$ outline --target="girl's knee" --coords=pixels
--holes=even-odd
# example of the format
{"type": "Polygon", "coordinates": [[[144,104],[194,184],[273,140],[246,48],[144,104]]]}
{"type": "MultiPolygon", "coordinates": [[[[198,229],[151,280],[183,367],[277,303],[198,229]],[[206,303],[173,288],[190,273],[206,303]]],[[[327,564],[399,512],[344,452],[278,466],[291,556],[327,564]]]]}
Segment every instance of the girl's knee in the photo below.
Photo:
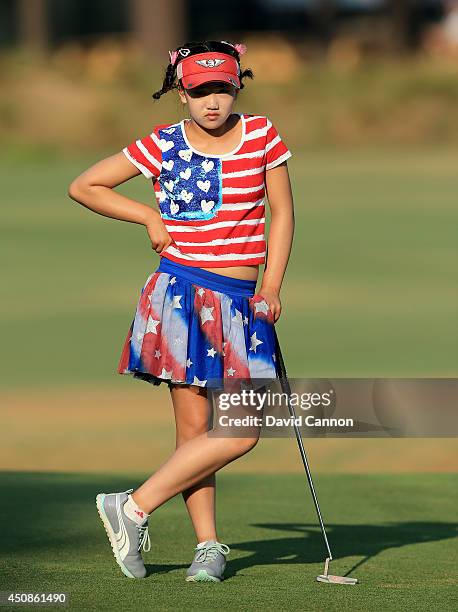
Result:
{"type": "Polygon", "coordinates": [[[249,451],[255,447],[259,440],[259,437],[253,436],[251,437],[230,439],[230,443],[231,449],[235,457],[236,456],[241,456],[249,451]]]}

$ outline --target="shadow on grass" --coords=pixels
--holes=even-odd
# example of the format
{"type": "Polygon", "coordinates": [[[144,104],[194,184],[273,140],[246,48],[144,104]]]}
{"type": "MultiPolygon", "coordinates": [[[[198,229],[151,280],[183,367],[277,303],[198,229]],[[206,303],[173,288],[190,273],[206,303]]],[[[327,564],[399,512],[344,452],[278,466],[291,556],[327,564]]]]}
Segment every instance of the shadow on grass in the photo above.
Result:
{"type": "MultiPolygon", "coordinates": [[[[100,541],[96,534],[102,533],[95,507],[95,496],[97,492],[121,491],[132,487],[132,479],[84,474],[28,473],[0,472],[0,486],[3,491],[2,512],[0,516],[0,528],[2,535],[2,549],[4,554],[36,553],[68,550],[72,557],[89,557],[100,554],[100,541]],[[20,520],[23,512],[27,510],[27,521],[20,520]],[[89,502],[93,498],[94,506],[89,509],[89,502]]],[[[409,545],[455,538],[458,534],[456,523],[419,521],[351,525],[327,523],[326,528],[335,561],[346,557],[362,556],[361,560],[346,572],[346,576],[383,550],[409,545]]],[[[282,532],[282,536],[261,540],[257,539],[240,542],[226,542],[232,550],[247,553],[241,558],[232,560],[229,555],[225,576],[234,576],[248,567],[257,566],[324,562],[326,555],[322,535],[317,523],[247,523],[247,532],[252,528],[282,532]]],[[[146,564],[148,574],[162,574],[188,567],[190,560],[185,564],[146,564]]]]}
{"type": "MultiPolygon", "coordinates": [[[[344,525],[332,524],[325,526],[334,557],[328,573],[333,574],[333,562],[348,556],[363,556],[361,560],[342,575],[348,576],[367,561],[386,549],[397,548],[407,545],[442,540],[458,537],[458,525],[451,523],[427,522],[400,522],[383,525],[344,525]]],[[[233,577],[239,574],[243,574],[243,570],[253,566],[301,564],[324,562],[326,555],[321,531],[312,524],[290,523],[259,523],[247,526],[294,532],[303,536],[285,537],[262,540],[245,541],[241,543],[229,543],[231,550],[251,553],[241,558],[232,560],[228,557],[225,578],[233,577]]],[[[164,573],[188,566],[172,565],[166,566],[147,564],[148,574],[164,573]]]]}
{"type": "MultiPolygon", "coordinates": [[[[329,524],[325,525],[334,561],[349,556],[363,556],[361,560],[344,574],[348,575],[368,560],[384,550],[408,545],[454,538],[458,536],[458,528],[457,523],[413,521],[411,522],[396,522],[372,525],[349,525],[329,524]]],[[[323,562],[327,556],[323,537],[317,524],[286,523],[256,523],[249,526],[265,529],[297,533],[296,537],[285,537],[230,544],[231,549],[253,554],[233,561],[225,572],[225,576],[234,575],[239,571],[254,565],[314,563],[323,562]]]]}

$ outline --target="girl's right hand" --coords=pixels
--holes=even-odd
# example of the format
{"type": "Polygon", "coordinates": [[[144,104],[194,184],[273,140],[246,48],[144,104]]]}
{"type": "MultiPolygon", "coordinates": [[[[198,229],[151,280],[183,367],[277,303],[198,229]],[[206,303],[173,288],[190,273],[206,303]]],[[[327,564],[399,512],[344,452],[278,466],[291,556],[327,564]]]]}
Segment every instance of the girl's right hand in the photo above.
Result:
{"type": "Polygon", "coordinates": [[[166,228],[165,225],[160,217],[158,217],[150,221],[146,224],[146,228],[151,242],[152,247],[159,255],[164,250],[172,243],[174,242],[172,238],[166,228]]]}

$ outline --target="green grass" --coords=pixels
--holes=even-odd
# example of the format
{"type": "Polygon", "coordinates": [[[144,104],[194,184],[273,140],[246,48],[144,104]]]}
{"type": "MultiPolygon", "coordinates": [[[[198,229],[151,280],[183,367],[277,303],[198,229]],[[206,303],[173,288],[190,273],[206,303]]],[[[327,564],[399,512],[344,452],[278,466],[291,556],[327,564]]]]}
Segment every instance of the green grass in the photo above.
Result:
{"type": "Polygon", "coordinates": [[[218,609],[251,610],[411,610],[452,610],[453,597],[456,593],[456,474],[386,475],[318,475],[315,482],[335,560],[331,564],[332,573],[353,575],[361,581],[359,585],[346,587],[316,583],[315,578],[323,569],[324,549],[311,498],[304,475],[283,475],[279,478],[263,475],[219,474],[217,503],[219,538],[231,547],[224,583],[218,584],[188,584],[183,578],[193,556],[194,536],[181,494],[168,501],[153,514],[150,520],[152,550],[143,555],[150,574],[145,580],[130,580],[124,577],[116,564],[93,501],[97,492],[123,490],[137,484],[143,475],[126,476],[3,472],[0,476],[0,487],[4,492],[0,522],[2,535],[0,590],[19,590],[70,593],[70,609],[159,610],[211,610],[218,609]]]}
{"type": "MultiPolygon", "coordinates": [[[[456,151],[441,149],[406,150],[400,149],[296,152],[289,164],[295,200],[296,228],[293,250],[282,289],[283,314],[276,325],[290,376],[298,377],[377,376],[455,376],[458,355],[456,266],[458,213],[455,203],[458,186],[456,151]]],[[[2,366],[3,386],[48,386],[59,380],[62,384],[113,381],[120,354],[143,283],[160,262],[142,226],[120,222],[97,215],[72,201],[66,194],[70,181],[97,159],[84,158],[48,160],[4,161],[0,171],[3,199],[0,252],[8,264],[3,271],[0,330],[5,347],[2,366]]],[[[140,177],[120,187],[120,191],[145,203],[153,197],[149,183],[140,177]]]]}

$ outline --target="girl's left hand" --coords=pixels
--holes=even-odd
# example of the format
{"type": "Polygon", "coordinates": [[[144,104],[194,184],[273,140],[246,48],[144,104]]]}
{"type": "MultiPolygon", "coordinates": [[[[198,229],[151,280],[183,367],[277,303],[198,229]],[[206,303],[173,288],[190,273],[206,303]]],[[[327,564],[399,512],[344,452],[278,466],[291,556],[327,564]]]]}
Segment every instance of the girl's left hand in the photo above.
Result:
{"type": "Polygon", "coordinates": [[[281,312],[282,308],[280,299],[278,291],[267,289],[263,289],[261,288],[258,294],[262,296],[266,301],[273,315],[274,319],[274,323],[279,319],[281,312]]]}

